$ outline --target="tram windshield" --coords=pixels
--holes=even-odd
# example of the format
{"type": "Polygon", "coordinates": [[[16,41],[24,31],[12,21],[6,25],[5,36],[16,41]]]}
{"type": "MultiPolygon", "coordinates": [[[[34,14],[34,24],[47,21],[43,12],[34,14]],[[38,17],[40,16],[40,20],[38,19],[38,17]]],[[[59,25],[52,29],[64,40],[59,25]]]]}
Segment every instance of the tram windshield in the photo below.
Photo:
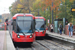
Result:
{"type": "Polygon", "coordinates": [[[44,27],[45,23],[44,25],[44,19],[36,19],[36,24],[35,29],[38,30],[44,30],[45,28],[44,27]]]}
{"type": "Polygon", "coordinates": [[[32,17],[17,17],[17,33],[32,33],[33,32],[32,29],[32,17]]]}

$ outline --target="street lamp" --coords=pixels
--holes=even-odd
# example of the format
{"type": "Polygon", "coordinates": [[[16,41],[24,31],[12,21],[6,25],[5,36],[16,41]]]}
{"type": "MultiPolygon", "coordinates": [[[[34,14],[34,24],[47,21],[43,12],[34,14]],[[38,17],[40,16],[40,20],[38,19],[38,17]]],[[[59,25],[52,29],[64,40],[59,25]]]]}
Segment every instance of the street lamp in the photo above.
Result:
{"type": "Polygon", "coordinates": [[[48,12],[48,7],[46,10],[47,14],[47,16],[48,18],[48,14],[47,10],[48,12]]]}
{"type": "Polygon", "coordinates": [[[48,12],[48,8],[46,8],[46,15],[48,24],[49,26],[49,21],[48,12]]]}
{"type": "Polygon", "coordinates": [[[60,6],[64,6],[65,8],[65,18],[67,18],[66,13],[66,5],[63,5],[61,2],[60,6]]]}
{"type": "Polygon", "coordinates": [[[45,7],[44,9],[44,18],[45,16],[45,7]]]}
{"type": "MultiPolygon", "coordinates": [[[[53,20],[54,22],[53,12],[53,8],[52,11],[52,24],[54,23],[53,20]]],[[[52,8],[53,6],[53,0],[52,1],[52,8]]]]}
{"type": "Polygon", "coordinates": [[[38,9],[38,17],[39,15],[39,10],[41,9],[38,9]]]}
{"type": "Polygon", "coordinates": [[[62,0],[61,0],[61,4],[59,5],[64,6],[65,6],[65,17],[63,19],[63,29],[64,27],[63,31],[65,34],[65,29],[64,31],[65,27],[66,23],[65,24],[67,16],[66,13],[67,13],[66,10],[66,0],[65,1],[65,5],[62,4],[62,0]]]}
{"type": "Polygon", "coordinates": [[[59,5],[64,5],[62,3],[59,5]]]}

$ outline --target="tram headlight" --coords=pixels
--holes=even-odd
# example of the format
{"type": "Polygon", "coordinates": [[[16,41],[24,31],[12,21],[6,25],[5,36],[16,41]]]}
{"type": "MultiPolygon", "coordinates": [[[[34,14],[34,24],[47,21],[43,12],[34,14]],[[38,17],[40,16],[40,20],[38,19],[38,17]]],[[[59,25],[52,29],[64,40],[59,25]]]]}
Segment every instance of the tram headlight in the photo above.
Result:
{"type": "Polygon", "coordinates": [[[31,33],[30,38],[32,38],[32,34],[31,33]]]}
{"type": "Polygon", "coordinates": [[[32,38],[31,34],[30,37],[31,38],[32,38]]]}
{"type": "Polygon", "coordinates": [[[43,32],[44,34],[44,31],[43,32]]]}
{"type": "Polygon", "coordinates": [[[20,38],[19,34],[18,33],[17,37],[20,38]]]}

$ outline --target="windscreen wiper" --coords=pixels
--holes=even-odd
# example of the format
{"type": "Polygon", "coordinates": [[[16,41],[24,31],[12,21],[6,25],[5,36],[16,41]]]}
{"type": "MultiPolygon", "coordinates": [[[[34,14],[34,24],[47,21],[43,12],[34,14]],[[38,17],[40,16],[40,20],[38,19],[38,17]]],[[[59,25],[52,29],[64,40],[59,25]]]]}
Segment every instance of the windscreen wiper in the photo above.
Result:
{"type": "Polygon", "coordinates": [[[22,33],[24,36],[26,35],[22,32],[22,33]]]}

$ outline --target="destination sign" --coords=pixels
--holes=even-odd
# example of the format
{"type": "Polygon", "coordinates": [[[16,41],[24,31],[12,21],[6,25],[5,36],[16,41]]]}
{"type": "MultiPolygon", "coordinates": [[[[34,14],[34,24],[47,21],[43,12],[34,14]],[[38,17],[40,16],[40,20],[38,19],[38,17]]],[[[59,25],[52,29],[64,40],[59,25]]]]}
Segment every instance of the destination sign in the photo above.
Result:
{"type": "Polygon", "coordinates": [[[32,20],[32,17],[28,17],[24,16],[20,17],[21,16],[17,17],[17,20],[32,20]]]}
{"type": "Polygon", "coordinates": [[[36,19],[36,21],[44,21],[44,19],[36,19]]]}

